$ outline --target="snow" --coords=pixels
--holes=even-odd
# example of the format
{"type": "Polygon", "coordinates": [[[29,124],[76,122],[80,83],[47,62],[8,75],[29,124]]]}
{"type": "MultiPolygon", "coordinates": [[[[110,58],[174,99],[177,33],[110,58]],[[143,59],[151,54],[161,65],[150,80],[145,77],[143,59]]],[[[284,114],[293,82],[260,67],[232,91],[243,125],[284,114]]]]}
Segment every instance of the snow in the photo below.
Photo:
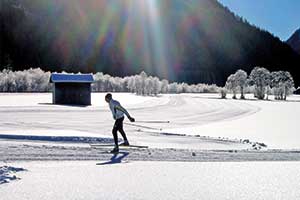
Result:
{"type": "MultiPolygon", "coordinates": [[[[177,133],[187,132],[192,135],[203,133],[210,136],[215,137],[242,138],[247,138],[253,141],[260,141],[266,143],[269,148],[286,149],[299,149],[300,145],[299,141],[300,137],[299,132],[298,125],[300,113],[300,96],[296,96],[289,97],[289,101],[258,101],[253,99],[249,95],[250,100],[243,101],[239,100],[237,101],[245,104],[259,108],[259,112],[251,115],[245,116],[228,121],[228,120],[212,124],[206,124],[202,126],[193,127],[193,130],[189,131],[185,128],[165,130],[170,132],[177,133]]],[[[237,100],[223,100],[226,101],[234,102],[237,100]]]]}
{"type": "Polygon", "coordinates": [[[227,162],[135,162],[107,165],[101,165],[102,161],[72,161],[52,162],[17,162],[13,164],[16,166],[22,166],[30,171],[20,173],[21,180],[12,182],[1,187],[0,192],[1,199],[9,200],[22,199],[29,199],[34,200],[43,199],[47,200],[54,199],[156,199],[239,199],[243,200],[262,199],[300,199],[300,190],[299,183],[300,181],[299,162],[245,162],[241,163],[227,162]]]}
{"type": "Polygon", "coordinates": [[[155,120],[171,121],[168,123],[130,123],[126,121],[125,128],[129,141],[133,144],[150,146],[148,149],[121,149],[118,155],[107,154],[108,148],[91,148],[89,142],[112,143],[111,129],[114,122],[107,104],[104,100],[105,93],[92,93],[92,107],[52,105],[51,93],[29,94],[0,94],[0,183],[11,182],[0,186],[0,199],[160,199],[300,199],[299,187],[300,175],[299,171],[300,149],[297,119],[300,113],[300,96],[291,96],[288,101],[257,101],[250,95],[246,96],[247,100],[220,99],[218,94],[191,94],[161,95],[157,97],[145,97],[124,93],[113,93],[113,97],[121,102],[133,117],[140,121],[155,120]],[[254,151],[252,145],[260,146],[254,142],[263,142],[269,147],[254,151]],[[250,143],[244,142],[248,138],[250,143]],[[153,128],[147,130],[146,126],[153,128]]]}
{"type": "MultiPolygon", "coordinates": [[[[170,123],[161,123],[156,124],[138,123],[131,124],[126,121],[125,130],[131,142],[135,144],[146,145],[156,148],[215,149],[246,149],[250,147],[240,142],[245,139],[255,142],[261,142],[267,144],[269,148],[292,149],[298,149],[300,146],[298,142],[300,137],[297,130],[297,118],[300,114],[300,97],[296,96],[289,97],[289,101],[259,101],[248,95],[246,100],[219,99],[219,94],[196,94],[162,95],[158,97],[145,97],[124,93],[113,93],[114,98],[120,101],[122,105],[128,109],[129,113],[138,120],[161,120],[170,121],[170,123]],[[133,125],[149,126],[157,130],[142,128],[133,125]],[[229,143],[220,143],[220,139],[229,143]]],[[[51,136],[57,141],[63,141],[65,137],[81,137],[86,139],[87,137],[107,139],[112,138],[111,132],[113,121],[108,107],[104,99],[105,93],[92,93],[92,106],[84,107],[54,105],[50,104],[52,95],[46,92],[41,94],[1,94],[0,103],[0,135],[24,136],[29,135],[28,139],[35,137],[51,136]]]]}
{"type": "Polygon", "coordinates": [[[94,81],[93,76],[92,74],[65,74],[59,73],[61,74],[56,73],[52,73],[50,78],[50,82],[53,83],[64,83],[68,82],[83,83],[92,83],[94,81]]]}
{"type": "MultiPolygon", "coordinates": [[[[29,107],[34,106],[39,108],[42,109],[42,108],[52,106],[50,107],[59,108],[63,106],[53,105],[52,104],[52,93],[0,93],[0,106],[1,108],[6,107],[29,107]]],[[[113,96],[117,99],[124,103],[121,103],[126,106],[131,105],[140,104],[146,101],[151,101],[151,99],[155,106],[156,101],[154,97],[146,97],[138,96],[127,93],[114,93],[113,96]]],[[[92,93],[91,97],[92,102],[92,106],[84,107],[86,108],[98,106],[104,107],[107,104],[104,99],[106,93],[92,93]]]]}
{"type": "MultiPolygon", "coordinates": [[[[113,122],[110,112],[108,108],[99,106],[85,108],[81,107],[55,106],[50,105],[42,105],[44,106],[8,107],[1,107],[2,112],[0,114],[4,120],[0,122],[1,126],[0,129],[2,134],[40,136],[65,136],[100,137],[104,138],[111,137],[111,130],[113,122]]],[[[255,112],[255,108],[241,108],[239,106],[228,105],[210,102],[203,102],[203,106],[197,109],[198,113],[194,114],[198,99],[193,99],[189,97],[173,95],[167,95],[158,98],[152,97],[137,97],[134,95],[128,95],[127,101],[120,99],[121,103],[128,101],[132,103],[131,99],[136,98],[135,104],[126,106],[130,112],[137,120],[142,119],[146,120],[151,119],[168,119],[169,117],[173,120],[171,124],[163,124],[163,126],[182,127],[183,125],[190,126],[194,123],[206,123],[245,114],[249,112],[255,112]],[[185,110],[185,114],[183,117],[181,110],[185,110]],[[203,122],[197,119],[202,116],[203,122]],[[144,101],[139,103],[138,99],[143,99],[144,101]],[[233,110],[228,106],[234,106],[233,110]]],[[[147,133],[139,128],[126,125],[126,128],[130,134],[130,140],[134,143],[138,142],[143,143],[150,143],[154,147],[176,147],[187,148],[199,146],[199,140],[194,138],[187,138],[184,142],[181,137],[162,137],[163,135],[159,133],[147,133]]],[[[210,148],[222,148],[219,143],[210,148]]],[[[209,148],[210,142],[205,145],[200,148],[209,148]]]]}
{"type": "Polygon", "coordinates": [[[8,183],[13,180],[17,180],[19,178],[15,175],[13,175],[17,172],[24,171],[26,170],[22,168],[17,168],[10,166],[0,166],[0,185],[6,183],[8,183]]]}

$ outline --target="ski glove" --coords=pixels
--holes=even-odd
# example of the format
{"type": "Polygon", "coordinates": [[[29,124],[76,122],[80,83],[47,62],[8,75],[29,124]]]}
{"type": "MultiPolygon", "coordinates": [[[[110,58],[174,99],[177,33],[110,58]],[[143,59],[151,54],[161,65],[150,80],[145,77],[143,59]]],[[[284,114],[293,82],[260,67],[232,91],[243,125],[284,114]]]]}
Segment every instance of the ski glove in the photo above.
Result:
{"type": "Polygon", "coordinates": [[[135,119],[131,117],[129,117],[129,119],[131,122],[135,122],[135,119]]]}

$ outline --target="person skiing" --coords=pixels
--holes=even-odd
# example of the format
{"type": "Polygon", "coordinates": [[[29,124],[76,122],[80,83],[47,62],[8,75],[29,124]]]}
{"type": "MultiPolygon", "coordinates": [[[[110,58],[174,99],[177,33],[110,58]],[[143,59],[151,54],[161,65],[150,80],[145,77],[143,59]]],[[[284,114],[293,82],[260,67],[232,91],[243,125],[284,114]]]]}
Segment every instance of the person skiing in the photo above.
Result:
{"type": "Polygon", "coordinates": [[[109,104],[109,107],[112,113],[113,117],[115,121],[112,132],[114,138],[115,146],[111,153],[117,153],[119,152],[118,137],[117,131],[119,131],[121,134],[124,140],[124,143],[121,145],[128,146],[129,146],[129,143],[124,130],[123,129],[124,113],[130,121],[133,122],[136,120],[132,117],[130,115],[125,108],[122,107],[120,103],[112,98],[112,94],[108,93],[107,93],[105,97],[105,101],[109,104]]]}

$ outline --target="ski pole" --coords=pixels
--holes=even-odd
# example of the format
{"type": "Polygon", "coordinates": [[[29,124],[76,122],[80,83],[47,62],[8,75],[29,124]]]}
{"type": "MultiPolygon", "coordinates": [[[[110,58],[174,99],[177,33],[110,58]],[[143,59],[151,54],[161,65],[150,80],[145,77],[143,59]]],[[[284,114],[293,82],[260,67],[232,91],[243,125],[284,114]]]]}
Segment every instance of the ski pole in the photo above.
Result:
{"type": "Polygon", "coordinates": [[[137,123],[170,123],[170,121],[164,121],[156,120],[158,121],[152,120],[143,120],[145,121],[141,120],[135,121],[137,123]]]}
{"type": "Polygon", "coordinates": [[[132,124],[124,122],[124,124],[131,126],[143,128],[154,130],[162,130],[162,128],[155,128],[147,126],[132,124]]]}

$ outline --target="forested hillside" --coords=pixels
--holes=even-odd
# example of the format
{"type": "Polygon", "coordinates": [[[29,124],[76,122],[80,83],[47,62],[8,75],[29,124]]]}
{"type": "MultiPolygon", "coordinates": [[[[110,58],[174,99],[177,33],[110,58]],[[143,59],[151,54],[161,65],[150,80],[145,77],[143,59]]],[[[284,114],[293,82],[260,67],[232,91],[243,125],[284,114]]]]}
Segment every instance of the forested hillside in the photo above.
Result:
{"type": "Polygon", "coordinates": [[[39,66],[42,70],[77,72],[101,72],[110,74],[114,76],[124,76],[143,72],[173,81],[192,83],[215,83],[223,86],[227,77],[238,69],[242,69],[249,73],[256,66],[264,67],[272,71],[279,70],[290,71],[294,78],[297,86],[300,82],[300,56],[296,53],[286,44],[268,32],[251,25],[245,20],[235,15],[215,0],[174,0],[148,1],[132,0],[128,1],[108,0],[91,0],[87,1],[77,0],[57,0],[53,1],[45,0],[1,0],[0,15],[1,40],[0,67],[21,70],[39,66]]]}

